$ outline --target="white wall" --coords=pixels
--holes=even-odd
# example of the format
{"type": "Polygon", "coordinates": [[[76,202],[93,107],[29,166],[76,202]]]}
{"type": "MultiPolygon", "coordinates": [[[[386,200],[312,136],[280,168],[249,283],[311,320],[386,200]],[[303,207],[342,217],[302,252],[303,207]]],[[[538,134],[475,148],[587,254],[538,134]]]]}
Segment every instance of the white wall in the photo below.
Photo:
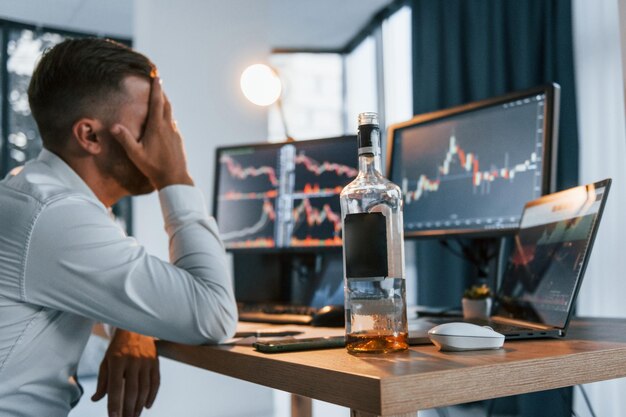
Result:
{"type": "MultiPolygon", "coordinates": [[[[173,105],[174,115],[185,139],[189,168],[194,179],[209,201],[213,186],[214,150],[216,146],[244,142],[265,141],[267,133],[267,117],[264,110],[246,101],[239,88],[239,76],[245,67],[251,63],[265,60],[270,50],[267,34],[268,22],[268,4],[266,0],[239,0],[232,2],[213,0],[189,0],[182,2],[167,0],[135,0],[135,48],[150,57],[158,66],[165,91],[173,105]]],[[[162,389],[153,408],[145,416],[254,416],[272,416],[273,402],[272,390],[165,360],[162,367],[162,389]]],[[[148,251],[167,259],[167,241],[156,195],[136,199],[134,207],[134,221],[135,235],[148,251]]]]}
{"type": "MultiPolygon", "coordinates": [[[[204,191],[209,206],[213,186],[214,150],[216,146],[244,142],[265,141],[267,134],[267,118],[265,110],[253,105],[244,98],[239,87],[239,74],[251,63],[266,60],[270,50],[267,38],[267,0],[239,0],[235,2],[223,2],[215,0],[190,0],[183,3],[164,0],[135,0],[135,48],[149,56],[158,66],[165,90],[173,106],[174,114],[185,140],[189,167],[196,184],[204,191]]],[[[160,212],[155,209],[155,196],[137,199],[135,210],[135,233],[151,252],[166,258],[167,248],[160,212]]]]}
{"type": "MultiPolygon", "coordinates": [[[[586,183],[609,177],[613,177],[613,183],[582,288],[579,293],[577,314],[585,316],[626,317],[626,305],[623,300],[626,289],[623,267],[624,235],[626,231],[626,150],[626,121],[624,115],[624,71],[622,64],[620,41],[620,24],[617,0],[603,0],[599,2],[590,2],[586,0],[573,0],[574,49],[580,153],[580,183],[586,183]]],[[[623,394],[626,387],[626,378],[586,385],[596,415],[603,416],[623,415],[626,408],[626,399],[623,394]]],[[[577,394],[575,404],[576,414],[582,417],[589,415],[581,398],[577,394]]]]}
{"type": "Polygon", "coordinates": [[[626,219],[623,212],[626,208],[626,123],[624,115],[624,83],[621,57],[618,0],[604,0],[593,6],[585,0],[577,0],[573,2],[575,67],[580,154],[580,183],[587,183],[609,177],[614,179],[585,278],[578,300],[578,314],[626,317],[626,305],[623,301],[623,296],[626,292],[626,280],[622,279],[622,250],[626,219]]]}
{"type": "MultiPolygon", "coordinates": [[[[190,171],[197,185],[204,191],[208,204],[213,190],[214,166],[214,148],[219,145],[265,141],[267,137],[267,115],[264,110],[248,102],[243,96],[239,87],[239,75],[249,64],[267,60],[271,47],[269,43],[270,19],[270,0],[240,0],[227,2],[215,0],[188,0],[184,2],[169,0],[135,0],[134,45],[136,49],[150,57],[158,66],[165,91],[173,105],[174,114],[185,140],[190,171]]],[[[163,385],[156,404],[145,416],[154,417],[177,415],[210,417],[215,416],[259,417],[266,416],[281,417],[289,415],[289,396],[284,393],[203,371],[199,371],[165,360],[162,372],[163,385]]],[[[134,199],[134,234],[150,253],[167,259],[167,241],[156,195],[134,199]]],[[[321,417],[343,416],[350,412],[345,408],[315,401],[314,414],[321,417]]]]}

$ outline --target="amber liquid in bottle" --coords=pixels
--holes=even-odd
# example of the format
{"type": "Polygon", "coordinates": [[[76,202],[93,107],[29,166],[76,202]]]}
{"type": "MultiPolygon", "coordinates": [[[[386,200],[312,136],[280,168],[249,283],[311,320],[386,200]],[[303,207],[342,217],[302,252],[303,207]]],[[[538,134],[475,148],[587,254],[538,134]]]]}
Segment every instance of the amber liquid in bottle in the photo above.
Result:
{"type": "Polygon", "coordinates": [[[352,352],[359,353],[359,352],[368,353],[385,353],[399,351],[407,349],[406,334],[400,334],[396,335],[382,335],[378,336],[372,335],[350,335],[346,341],[347,349],[352,352]]]}

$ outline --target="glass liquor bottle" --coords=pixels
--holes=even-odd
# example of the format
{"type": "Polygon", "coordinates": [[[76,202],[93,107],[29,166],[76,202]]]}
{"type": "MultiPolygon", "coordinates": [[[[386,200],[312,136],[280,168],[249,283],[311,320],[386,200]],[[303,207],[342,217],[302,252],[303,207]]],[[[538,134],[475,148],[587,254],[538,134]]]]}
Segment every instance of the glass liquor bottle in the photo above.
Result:
{"type": "Polygon", "coordinates": [[[402,198],[400,188],[385,178],[381,173],[380,134],[377,113],[360,113],[358,121],[358,148],[359,172],[356,178],[342,190],[340,197],[343,232],[343,251],[346,318],[346,346],[349,352],[384,353],[408,349],[408,338],[405,290],[402,198]]]}

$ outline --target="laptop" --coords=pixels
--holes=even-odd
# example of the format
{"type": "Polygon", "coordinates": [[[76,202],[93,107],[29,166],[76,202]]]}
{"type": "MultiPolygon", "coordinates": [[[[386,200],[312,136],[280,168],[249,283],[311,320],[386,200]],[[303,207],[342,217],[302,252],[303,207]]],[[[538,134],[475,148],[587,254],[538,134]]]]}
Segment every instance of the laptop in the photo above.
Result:
{"type": "MultiPolygon", "coordinates": [[[[522,339],[542,337],[561,337],[565,336],[590,255],[612,180],[606,180],[570,189],[541,197],[526,204],[524,209],[519,228],[513,239],[514,246],[495,300],[489,320],[427,319],[426,323],[417,324],[420,329],[444,322],[463,321],[489,326],[509,339],[522,339]]],[[[413,332],[409,331],[410,336],[417,344],[424,339],[416,327],[413,332]]]]}

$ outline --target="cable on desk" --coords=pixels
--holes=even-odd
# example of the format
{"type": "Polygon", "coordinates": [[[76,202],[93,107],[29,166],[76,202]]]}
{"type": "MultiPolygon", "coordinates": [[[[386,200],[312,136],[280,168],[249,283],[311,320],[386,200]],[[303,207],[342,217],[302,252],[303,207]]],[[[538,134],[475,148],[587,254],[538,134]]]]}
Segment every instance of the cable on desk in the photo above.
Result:
{"type": "Polygon", "coordinates": [[[438,416],[441,417],[449,417],[449,414],[446,408],[436,408],[435,410],[438,416]]]}
{"type": "Polygon", "coordinates": [[[460,249],[453,248],[447,240],[440,240],[439,243],[454,255],[464,260],[476,268],[479,278],[487,278],[488,274],[488,264],[498,253],[498,249],[490,250],[490,243],[494,243],[490,240],[486,239],[474,239],[471,244],[466,244],[460,239],[454,240],[460,249]]]}
{"type": "Polygon", "coordinates": [[[585,390],[583,386],[584,385],[577,385],[577,386],[580,390],[582,394],[588,409],[592,417],[596,417],[596,415],[592,407],[591,403],[585,390]]]}

